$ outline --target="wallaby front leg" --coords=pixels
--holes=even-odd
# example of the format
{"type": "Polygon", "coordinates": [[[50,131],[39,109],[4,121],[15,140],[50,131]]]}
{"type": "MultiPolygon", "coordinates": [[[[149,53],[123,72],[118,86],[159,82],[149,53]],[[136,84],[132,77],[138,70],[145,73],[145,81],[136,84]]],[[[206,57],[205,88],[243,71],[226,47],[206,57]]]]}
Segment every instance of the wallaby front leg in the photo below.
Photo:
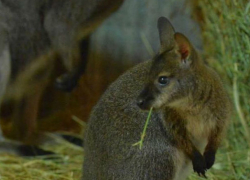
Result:
{"type": "Polygon", "coordinates": [[[193,144],[191,141],[188,136],[184,136],[183,138],[181,147],[187,155],[192,161],[193,168],[194,172],[197,172],[199,176],[202,175],[204,177],[206,177],[205,173],[207,169],[206,167],[206,163],[205,159],[201,153],[199,151],[193,144]]]}
{"type": "Polygon", "coordinates": [[[205,173],[207,169],[206,166],[206,162],[204,158],[200,152],[193,146],[191,153],[190,159],[191,157],[194,172],[197,172],[199,176],[202,175],[204,177],[206,177],[205,173]]]}
{"type": "Polygon", "coordinates": [[[191,140],[189,133],[188,133],[184,124],[185,123],[180,121],[182,120],[178,120],[179,124],[174,125],[173,130],[174,128],[175,139],[177,143],[177,146],[184,151],[185,154],[192,160],[193,170],[199,174],[197,175],[201,175],[204,177],[206,177],[205,173],[207,169],[206,166],[206,162],[204,157],[203,156],[195,146],[191,140]]]}
{"type": "Polygon", "coordinates": [[[204,156],[206,163],[206,168],[209,169],[212,167],[215,161],[215,156],[217,149],[216,150],[214,149],[209,149],[204,152],[204,156]]]}
{"type": "Polygon", "coordinates": [[[204,157],[206,161],[206,168],[209,169],[212,167],[215,161],[215,155],[220,143],[222,138],[221,135],[222,137],[222,133],[220,129],[220,128],[217,127],[217,129],[213,131],[212,132],[209,137],[207,146],[206,146],[204,154],[204,157]]]}

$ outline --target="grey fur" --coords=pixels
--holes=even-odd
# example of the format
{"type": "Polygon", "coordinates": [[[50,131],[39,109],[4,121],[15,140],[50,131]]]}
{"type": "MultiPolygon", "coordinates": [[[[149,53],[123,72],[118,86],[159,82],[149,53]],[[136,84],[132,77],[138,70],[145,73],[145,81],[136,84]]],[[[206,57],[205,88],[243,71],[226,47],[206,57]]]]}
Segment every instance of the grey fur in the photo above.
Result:
{"type": "MultiPolygon", "coordinates": [[[[3,26],[2,27],[0,23],[0,103],[2,102],[3,96],[5,92],[7,85],[9,81],[10,73],[10,57],[9,46],[8,44],[6,32],[3,26]]],[[[0,130],[0,141],[4,140],[1,129],[0,130]]]]}
{"type": "Polygon", "coordinates": [[[10,59],[9,44],[8,44],[6,32],[4,28],[3,27],[2,28],[0,23],[0,25],[0,103],[2,100],[2,98],[9,80],[10,72],[10,59]]]}

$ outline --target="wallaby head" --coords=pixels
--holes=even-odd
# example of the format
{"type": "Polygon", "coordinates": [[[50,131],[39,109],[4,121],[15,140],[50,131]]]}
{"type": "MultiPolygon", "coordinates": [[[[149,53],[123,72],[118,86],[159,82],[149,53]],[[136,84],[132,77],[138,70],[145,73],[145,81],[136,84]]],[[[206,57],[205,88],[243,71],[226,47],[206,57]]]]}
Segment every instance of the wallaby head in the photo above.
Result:
{"type": "Polygon", "coordinates": [[[148,109],[152,106],[155,110],[161,108],[165,106],[174,106],[185,103],[193,89],[195,81],[194,77],[194,73],[199,63],[200,63],[195,50],[189,41],[184,35],[180,33],[176,33],[173,27],[169,21],[163,17],[158,18],[158,28],[161,46],[159,52],[153,59],[152,65],[148,76],[148,80],[146,85],[140,94],[137,100],[138,106],[142,109],[148,109]]]}

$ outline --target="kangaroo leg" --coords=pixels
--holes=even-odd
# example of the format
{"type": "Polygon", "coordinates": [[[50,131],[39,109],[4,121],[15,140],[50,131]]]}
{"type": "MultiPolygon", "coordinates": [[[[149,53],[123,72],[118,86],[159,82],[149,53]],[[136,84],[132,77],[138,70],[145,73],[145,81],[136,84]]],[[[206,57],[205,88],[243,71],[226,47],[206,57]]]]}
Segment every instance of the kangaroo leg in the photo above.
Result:
{"type": "Polygon", "coordinates": [[[13,121],[13,130],[17,136],[18,140],[20,140],[26,143],[28,143],[35,144],[32,142],[38,141],[39,139],[39,135],[37,129],[37,118],[40,102],[41,96],[42,98],[43,91],[46,86],[46,84],[41,84],[40,88],[38,89],[32,94],[23,98],[22,100],[17,102],[15,105],[15,110],[12,121],[13,121]]]}
{"type": "Polygon", "coordinates": [[[19,74],[17,78],[12,84],[8,86],[7,90],[4,96],[4,100],[1,109],[1,117],[2,119],[10,121],[11,123],[7,136],[14,139],[23,141],[27,143],[32,142],[32,140],[37,140],[38,135],[37,130],[37,115],[39,109],[40,99],[46,86],[49,81],[51,73],[54,67],[54,62],[57,56],[54,52],[50,52],[38,58],[26,68],[23,72],[19,74]]]}
{"type": "Polygon", "coordinates": [[[9,138],[25,142],[25,143],[29,143],[33,140],[37,140],[38,135],[37,130],[37,117],[40,101],[43,91],[44,88],[41,85],[41,88],[37,89],[37,91],[28,96],[25,96],[20,99],[16,100],[8,100],[3,102],[1,108],[1,120],[6,122],[7,121],[8,121],[10,125],[8,129],[3,131],[5,136],[9,138]]]}
{"type": "Polygon", "coordinates": [[[71,91],[76,87],[79,80],[81,76],[85,71],[86,69],[88,56],[89,44],[89,37],[86,37],[80,44],[80,49],[75,56],[78,60],[75,60],[76,63],[70,72],[64,74],[57,78],[55,82],[55,87],[66,92],[70,92],[71,91]]]}
{"type": "MultiPolygon", "coordinates": [[[[55,84],[56,87],[64,91],[72,91],[75,86],[76,86],[79,79],[84,72],[87,62],[87,53],[88,48],[86,47],[88,43],[86,39],[98,26],[116,10],[119,8],[123,1],[124,0],[113,1],[110,0],[106,1],[100,1],[97,6],[92,8],[84,10],[79,17],[76,14],[76,17],[72,19],[69,18],[68,21],[75,26],[69,26],[67,20],[65,23],[65,19],[57,15],[60,13],[55,13],[59,9],[52,9],[48,14],[45,19],[45,28],[50,36],[51,41],[55,47],[60,53],[68,72],[59,77],[56,81],[55,84]],[[86,56],[81,56],[80,48],[85,48],[87,49],[83,49],[82,54],[86,53],[86,56]],[[80,45],[83,39],[85,39],[87,44],[80,45]],[[87,11],[90,11],[90,17],[86,16],[87,11]],[[56,29],[60,25],[60,30],[56,29]],[[60,24],[56,27],[55,24],[60,24]],[[75,19],[78,19],[76,23],[75,19]],[[66,33],[59,33],[64,32],[66,33]]],[[[60,10],[63,11],[64,7],[60,10]]]]}

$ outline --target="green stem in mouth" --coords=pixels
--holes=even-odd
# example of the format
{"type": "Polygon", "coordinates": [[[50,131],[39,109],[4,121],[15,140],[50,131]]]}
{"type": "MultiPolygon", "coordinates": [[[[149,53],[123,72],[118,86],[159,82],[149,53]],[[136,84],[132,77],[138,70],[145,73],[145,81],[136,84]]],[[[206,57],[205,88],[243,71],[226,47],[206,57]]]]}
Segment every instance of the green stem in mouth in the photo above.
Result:
{"type": "Polygon", "coordinates": [[[154,107],[151,107],[147,117],[147,119],[144,126],[143,132],[142,132],[140,141],[137,142],[132,145],[132,146],[136,146],[139,145],[139,149],[141,150],[143,143],[144,138],[146,135],[146,131],[149,121],[150,120],[153,108],[154,107]]]}

